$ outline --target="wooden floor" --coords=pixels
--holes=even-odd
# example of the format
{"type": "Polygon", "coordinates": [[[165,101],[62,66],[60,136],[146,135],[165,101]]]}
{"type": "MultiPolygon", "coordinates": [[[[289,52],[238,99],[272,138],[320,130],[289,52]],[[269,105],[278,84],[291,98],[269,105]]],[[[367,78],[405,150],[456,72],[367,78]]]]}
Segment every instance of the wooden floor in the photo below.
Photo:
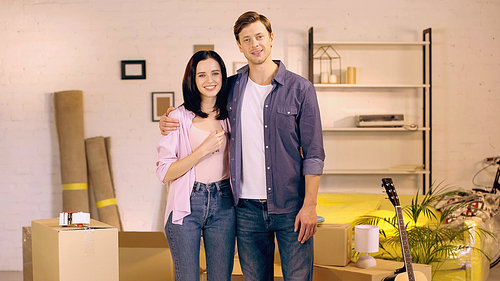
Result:
{"type": "Polygon", "coordinates": [[[486,281],[493,281],[500,280],[500,265],[496,265],[495,267],[490,270],[490,272],[489,276],[486,281]]]}
{"type": "MultiPolygon", "coordinates": [[[[23,275],[21,271],[0,271],[0,280],[3,281],[23,281],[23,275]]],[[[490,274],[486,281],[496,281],[500,280],[500,265],[498,265],[494,267],[494,268],[490,270],[490,274]]]]}

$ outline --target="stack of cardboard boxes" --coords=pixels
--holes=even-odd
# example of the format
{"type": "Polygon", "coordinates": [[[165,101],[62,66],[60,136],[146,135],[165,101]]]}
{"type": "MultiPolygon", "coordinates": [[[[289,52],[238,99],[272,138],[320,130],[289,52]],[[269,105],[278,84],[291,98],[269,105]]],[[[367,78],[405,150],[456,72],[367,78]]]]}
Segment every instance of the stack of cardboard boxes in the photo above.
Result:
{"type": "MultiPolygon", "coordinates": [[[[350,262],[351,256],[351,240],[352,234],[350,225],[326,225],[319,225],[317,232],[314,237],[315,264],[319,264],[340,266],[345,266],[350,262]]],[[[274,267],[274,281],[280,281],[284,280],[283,277],[279,253],[278,246],[275,244],[275,253],[274,258],[275,262],[274,267]]],[[[238,258],[236,256],[233,274],[232,281],[242,281],[244,280],[238,258]]],[[[320,279],[323,280],[331,280],[329,279],[320,279]]]]}
{"type": "MultiPolygon", "coordinates": [[[[377,260],[377,266],[365,269],[357,268],[356,263],[351,261],[352,249],[352,226],[349,224],[320,224],[314,237],[314,252],[315,250],[313,280],[316,281],[346,281],[378,281],[382,280],[386,277],[393,275],[394,271],[402,267],[404,263],[384,260],[377,260]]],[[[282,273],[278,250],[276,246],[275,257],[274,280],[284,280],[282,273]]],[[[414,270],[422,271],[427,278],[427,280],[431,280],[431,266],[427,265],[413,264],[414,270]]],[[[244,280],[239,263],[236,257],[232,280],[237,281],[244,280]]]]}
{"type": "Polygon", "coordinates": [[[164,232],[118,232],[117,228],[94,220],[87,227],[60,227],[58,219],[32,220],[32,227],[23,227],[23,239],[24,281],[41,280],[68,281],[90,280],[99,281],[134,281],[138,280],[159,281],[167,281],[174,280],[174,267],[164,232]]]}
{"type": "MultiPolygon", "coordinates": [[[[83,228],[75,227],[62,227],[58,225],[58,219],[32,221],[31,231],[29,227],[23,228],[24,246],[25,281],[51,280],[64,281],[92,280],[119,281],[145,280],[152,281],[174,281],[174,267],[164,232],[119,232],[115,227],[93,220],[89,226],[83,228]],[[29,274],[32,264],[33,274],[29,274]]],[[[377,260],[377,266],[365,269],[357,268],[355,262],[351,262],[352,238],[352,225],[320,224],[314,238],[315,250],[314,281],[328,280],[337,281],[345,280],[354,281],[369,281],[380,280],[393,274],[395,270],[404,265],[400,262],[377,260]]],[[[283,280],[278,248],[276,246],[275,257],[275,280],[283,280]]],[[[239,261],[236,255],[232,281],[244,280],[239,261]]],[[[431,266],[425,265],[413,264],[414,270],[422,271],[426,276],[431,281],[431,266]]],[[[206,280],[205,258],[203,248],[200,254],[201,267],[200,272],[201,280],[206,280]]]]}
{"type": "MultiPolygon", "coordinates": [[[[384,260],[377,260],[377,266],[364,269],[356,267],[356,262],[351,261],[352,241],[353,234],[351,225],[320,224],[315,235],[315,262],[313,276],[313,281],[322,281],[326,280],[333,281],[340,281],[344,280],[353,281],[378,281],[382,280],[386,277],[393,275],[395,270],[402,267],[404,263],[384,260]]],[[[431,266],[427,265],[413,264],[414,270],[422,271],[429,281],[431,279],[431,266]]]]}

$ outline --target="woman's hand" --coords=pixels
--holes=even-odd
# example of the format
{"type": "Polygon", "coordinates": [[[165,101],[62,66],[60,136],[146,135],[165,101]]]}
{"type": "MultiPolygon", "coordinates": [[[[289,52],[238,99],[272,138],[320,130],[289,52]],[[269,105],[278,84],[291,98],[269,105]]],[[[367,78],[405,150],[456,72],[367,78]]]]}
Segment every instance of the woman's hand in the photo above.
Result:
{"type": "Polygon", "coordinates": [[[218,130],[211,133],[210,134],[200,145],[196,150],[200,150],[204,156],[218,151],[222,145],[225,132],[223,131],[225,130],[218,130]]]}
{"type": "Polygon", "coordinates": [[[164,178],[163,183],[165,183],[174,180],[183,175],[190,169],[196,165],[203,157],[211,153],[213,153],[219,150],[222,144],[225,131],[223,130],[216,130],[218,131],[211,132],[209,136],[189,155],[171,164],[164,178]]]}

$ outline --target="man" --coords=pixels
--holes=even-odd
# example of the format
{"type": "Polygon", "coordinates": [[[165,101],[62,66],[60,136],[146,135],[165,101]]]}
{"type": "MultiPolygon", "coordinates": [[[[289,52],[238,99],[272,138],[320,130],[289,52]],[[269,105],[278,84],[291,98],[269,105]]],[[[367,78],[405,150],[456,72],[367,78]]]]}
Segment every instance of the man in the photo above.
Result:
{"type": "MultiPolygon", "coordinates": [[[[236,205],[238,253],[245,280],[273,280],[274,246],[274,236],[276,235],[285,280],[312,280],[313,260],[313,236],[316,231],[317,219],[316,210],[318,187],[324,164],[324,155],[320,115],[314,86],[307,80],[287,70],[281,61],[272,61],[271,52],[274,39],[270,22],[266,17],[255,12],[246,12],[239,17],[234,26],[234,33],[238,47],[248,60],[248,65],[239,70],[237,74],[229,79],[230,89],[227,107],[232,130],[230,144],[230,165],[231,181],[236,205]]],[[[172,130],[171,118],[162,115],[160,126],[162,132],[172,130]]]]}

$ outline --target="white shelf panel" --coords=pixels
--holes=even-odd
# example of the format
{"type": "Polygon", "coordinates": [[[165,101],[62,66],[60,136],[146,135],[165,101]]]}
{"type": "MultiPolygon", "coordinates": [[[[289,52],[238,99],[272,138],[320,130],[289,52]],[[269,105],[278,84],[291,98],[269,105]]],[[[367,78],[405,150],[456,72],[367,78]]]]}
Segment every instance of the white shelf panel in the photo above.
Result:
{"type": "Polygon", "coordinates": [[[316,88],[429,88],[430,86],[431,85],[425,84],[314,84],[315,89],[316,88]]]}
{"type": "Polygon", "coordinates": [[[419,46],[429,45],[429,42],[423,42],[425,41],[419,42],[374,42],[362,41],[358,42],[354,41],[336,42],[323,42],[319,41],[321,42],[314,42],[314,45],[319,45],[317,46],[324,45],[421,45],[419,46]]]}
{"type": "Polygon", "coordinates": [[[378,132],[382,131],[401,132],[407,132],[424,131],[428,131],[431,129],[429,128],[421,128],[413,129],[409,128],[409,129],[399,127],[397,128],[390,128],[392,127],[384,128],[354,128],[326,128],[326,127],[322,129],[322,131],[327,132],[378,132]]]}
{"type": "Polygon", "coordinates": [[[328,169],[324,169],[322,174],[333,175],[364,175],[395,174],[393,175],[400,174],[404,174],[408,175],[413,174],[429,174],[429,171],[424,170],[416,171],[411,171],[389,170],[369,170],[371,169],[363,170],[344,170],[328,169]]]}

